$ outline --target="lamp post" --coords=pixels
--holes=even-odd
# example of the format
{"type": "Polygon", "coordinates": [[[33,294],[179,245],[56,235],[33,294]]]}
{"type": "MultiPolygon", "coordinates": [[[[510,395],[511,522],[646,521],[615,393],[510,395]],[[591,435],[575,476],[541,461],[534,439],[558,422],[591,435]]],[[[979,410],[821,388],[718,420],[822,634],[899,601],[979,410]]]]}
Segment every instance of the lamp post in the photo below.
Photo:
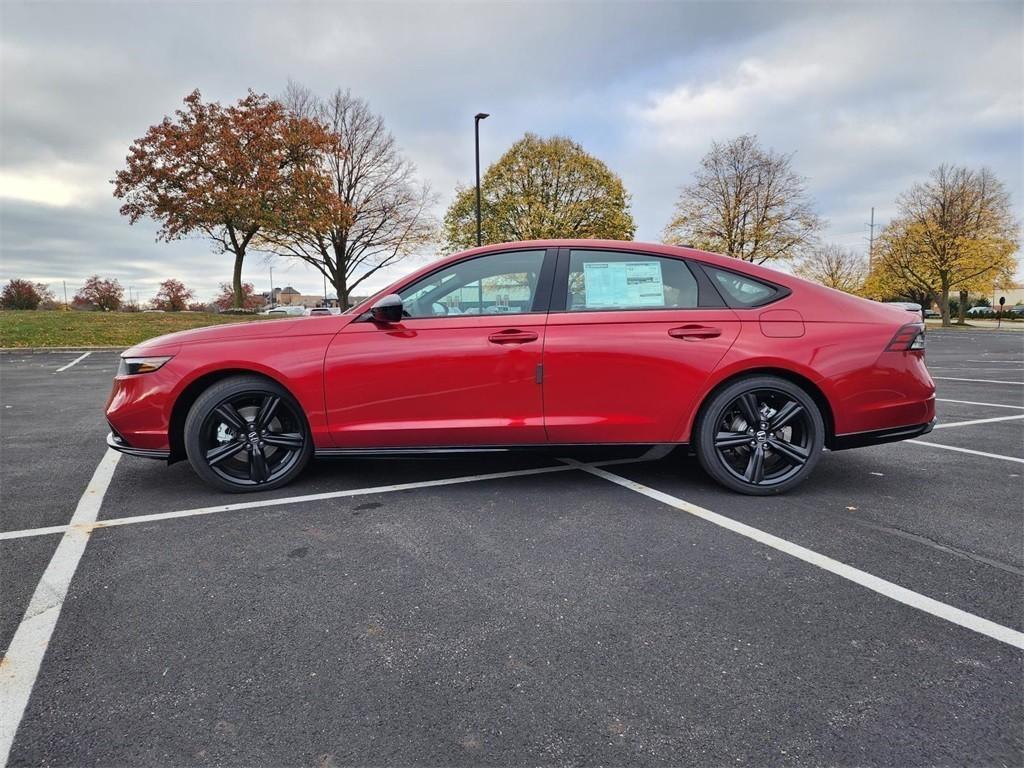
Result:
{"type": "Polygon", "coordinates": [[[482,245],[481,224],[481,199],[480,176],[479,122],[488,117],[489,113],[477,113],[474,118],[475,142],[476,195],[476,224],[477,246],[482,245]]]}

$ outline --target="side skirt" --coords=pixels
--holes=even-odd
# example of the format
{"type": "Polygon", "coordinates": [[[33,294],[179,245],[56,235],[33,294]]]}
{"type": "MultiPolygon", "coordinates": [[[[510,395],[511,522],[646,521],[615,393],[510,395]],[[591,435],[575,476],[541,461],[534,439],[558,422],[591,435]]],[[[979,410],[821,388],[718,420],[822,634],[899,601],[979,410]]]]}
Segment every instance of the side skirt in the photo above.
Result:
{"type": "Polygon", "coordinates": [[[549,453],[582,448],[595,449],[621,449],[625,448],[644,449],[659,447],[670,449],[689,445],[685,443],[652,444],[648,443],[582,443],[578,444],[537,444],[494,446],[450,446],[355,448],[333,448],[315,449],[314,457],[361,456],[406,456],[493,453],[518,452],[540,452],[549,453]]]}

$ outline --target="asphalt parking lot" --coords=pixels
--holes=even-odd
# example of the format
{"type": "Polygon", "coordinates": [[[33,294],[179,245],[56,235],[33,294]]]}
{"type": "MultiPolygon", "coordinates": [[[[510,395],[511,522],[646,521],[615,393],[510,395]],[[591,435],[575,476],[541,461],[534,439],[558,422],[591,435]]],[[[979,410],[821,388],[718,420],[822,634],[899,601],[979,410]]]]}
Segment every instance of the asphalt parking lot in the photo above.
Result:
{"type": "Polygon", "coordinates": [[[320,460],[297,482],[279,491],[243,497],[221,495],[203,486],[188,467],[106,454],[103,408],[117,352],[0,352],[2,642],[7,699],[2,716],[12,765],[496,765],[666,764],[1022,765],[1024,758],[1024,333],[929,331],[928,362],[938,386],[940,428],[920,440],[824,455],[812,479],[780,499],[734,496],[709,481],[686,453],[569,455],[497,454],[440,459],[320,460]]]}

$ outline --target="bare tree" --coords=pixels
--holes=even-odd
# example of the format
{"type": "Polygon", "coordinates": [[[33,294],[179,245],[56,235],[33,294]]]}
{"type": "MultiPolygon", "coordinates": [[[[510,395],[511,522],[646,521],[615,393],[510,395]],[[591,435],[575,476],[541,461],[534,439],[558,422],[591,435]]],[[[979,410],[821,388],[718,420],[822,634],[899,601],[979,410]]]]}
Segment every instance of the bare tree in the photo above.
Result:
{"type": "Polygon", "coordinates": [[[821,284],[827,287],[850,293],[859,293],[863,290],[868,274],[868,261],[863,255],[835,244],[816,246],[808,250],[796,265],[794,271],[798,276],[821,284]]]}
{"type": "Polygon", "coordinates": [[[323,273],[335,288],[341,306],[346,308],[350,294],[374,273],[401,260],[434,239],[436,224],[428,210],[435,200],[428,186],[415,181],[415,165],[402,155],[393,136],[386,128],[382,117],[372,112],[367,102],[339,89],[323,100],[306,88],[290,82],[282,101],[295,115],[316,120],[335,136],[333,145],[319,154],[319,169],[331,179],[333,197],[326,205],[318,199],[309,207],[299,206],[288,221],[263,233],[260,248],[303,261],[323,273]]]}
{"type": "Polygon", "coordinates": [[[676,204],[674,215],[664,232],[665,242],[686,244],[759,264],[770,260],[790,258],[814,242],[822,223],[812,208],[805,189],[805,179],[794,172],[791,165],[792,156],[763,150],[754,135],[743,135],[726,143],[713,142],[711,150],[705,155],[691,185],[684,187],[676,204]]]}

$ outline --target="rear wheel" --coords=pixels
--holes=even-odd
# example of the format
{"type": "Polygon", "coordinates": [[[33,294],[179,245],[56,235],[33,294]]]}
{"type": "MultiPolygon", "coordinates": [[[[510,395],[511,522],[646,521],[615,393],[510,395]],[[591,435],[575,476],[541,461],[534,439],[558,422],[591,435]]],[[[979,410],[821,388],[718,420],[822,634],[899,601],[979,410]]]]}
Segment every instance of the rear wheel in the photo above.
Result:
{"type": "Polygon", "coordinates": [[[800,387],[784,379],[771,376],[752,376],[734,382],[715,394],[702,410],[696,431],[695,447],[700,464],[716,481],[731,489],[748,495],[770,495],[782,493],[802,482],[811,472],[819,459],[824,445],[824,424],[820,411],[812,398],[800,387]]]}
{"type": "Polygon", "coordinates": [[[302,471],[312,453],[312,442],[301,407],[285,389],[273,381],[255,376],[239,376],[220,381],[202,393],[190,409],[184,428],[184,441],[189,462],[200,477],[210,485],[231,492],[245,492],[277,488],[289,482],[302,471]]]}

